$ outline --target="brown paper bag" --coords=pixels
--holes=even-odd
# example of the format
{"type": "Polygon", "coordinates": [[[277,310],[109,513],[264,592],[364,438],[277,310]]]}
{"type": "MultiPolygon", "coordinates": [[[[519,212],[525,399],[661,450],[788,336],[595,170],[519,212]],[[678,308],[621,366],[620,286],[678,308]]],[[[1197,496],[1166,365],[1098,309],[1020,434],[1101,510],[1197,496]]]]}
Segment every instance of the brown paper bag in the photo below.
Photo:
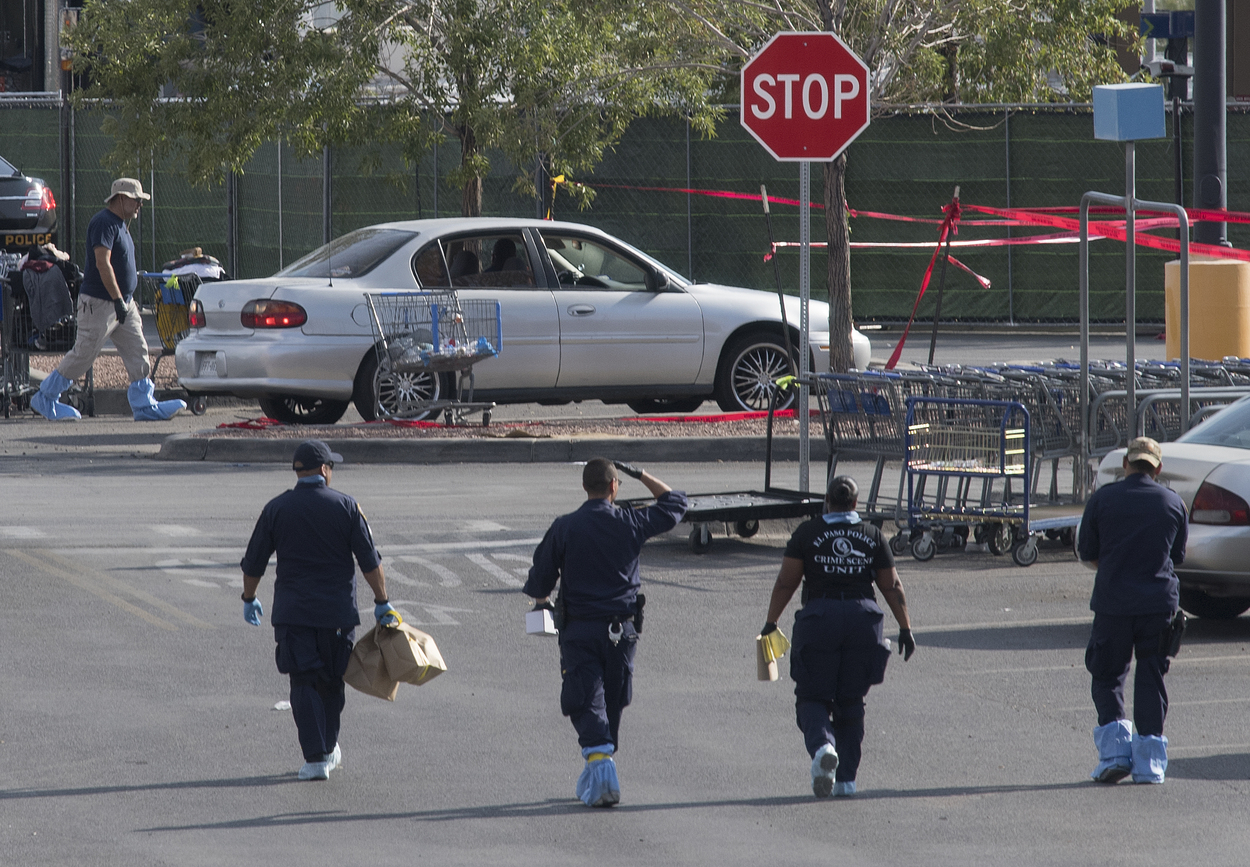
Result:
{"type": "Polygon", "coordinates": [[[424,684],[446,670],[446,665],[432,637],[420,630],[405,623],[392,626],[379,627],[377,639],[388,675],[396,681],[418,685],[424,684]]]}
{"type": "Polygon", "coordinates": [[[349,685],[366,694],[394,702],[399,682],[388,674],[377,639],[378,628],[374,627],[362,636],[355,644],[344,675],[344,681],[349,685]]]}

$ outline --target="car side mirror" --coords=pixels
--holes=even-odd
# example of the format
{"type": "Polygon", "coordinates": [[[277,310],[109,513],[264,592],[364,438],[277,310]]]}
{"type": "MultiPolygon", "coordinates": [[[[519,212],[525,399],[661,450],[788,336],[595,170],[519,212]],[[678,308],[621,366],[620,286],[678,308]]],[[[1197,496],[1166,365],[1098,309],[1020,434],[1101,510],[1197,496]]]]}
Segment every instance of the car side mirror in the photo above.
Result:
{"type": "Polygon", "coordinates": [[[657,292],[661,292],[668,288],[671,284],[667,274],[659,271],[653,271],[648,273],[646,281],[647,287],[650,291],[657,292]]]}

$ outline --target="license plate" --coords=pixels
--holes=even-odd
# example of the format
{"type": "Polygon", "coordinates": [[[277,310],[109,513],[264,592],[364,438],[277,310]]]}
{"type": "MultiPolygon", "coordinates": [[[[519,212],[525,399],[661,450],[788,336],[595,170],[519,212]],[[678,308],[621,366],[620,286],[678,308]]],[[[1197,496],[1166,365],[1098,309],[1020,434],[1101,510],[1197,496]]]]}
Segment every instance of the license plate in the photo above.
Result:
{"type": "Polygon", "coordinates": [[[198,376],[202,377],[207,376],[217,376],[217,359],[215,354],[206,354],[201,356],[199,365],[198,376]]]}

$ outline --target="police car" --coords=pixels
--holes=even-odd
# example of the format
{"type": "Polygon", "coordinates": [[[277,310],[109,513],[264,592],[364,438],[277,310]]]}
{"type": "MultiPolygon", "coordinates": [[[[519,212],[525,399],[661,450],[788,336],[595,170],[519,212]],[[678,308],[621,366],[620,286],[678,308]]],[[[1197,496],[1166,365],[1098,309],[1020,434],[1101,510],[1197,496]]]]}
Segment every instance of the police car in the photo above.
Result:
{"type": "Polygon", "coordinates": [[[51,189],[42,179],[30,177],[0,156],[0,248],[9,252],[23,252],[26,248],[55,242],[57,221],[56,203],[51,189]]]}
{"type": "MultiPolygon", "coordinates": [[[[384,223],[356,230],[307,255],[270,278],[206,283],[198,289],[189,314],[192,333],[178,344],[175,355],[180,384],[194,395],[228,394],[258,399],[265,414],[284,422],[334,423],[353,402],[364,420],[386,417],[397,402],[448,398],[452,374],[422,371],[391,374],[388,365],[379,369],[373,324],[364,293],[453,288],[462,300],[491,299],[501,304],[502,352],[475,365],[475,399],[505,403],[593,400],[627,404],[637,412],[690,412],[712,398],[726,411],[767,409],[769,384],[788,369],[779,300],[772,292],[689,281],[655,259],[615,237],[585,224],[528,219],[460,218],[384,223]]],[[[828,369],[828,304],[812,300],[809,308],[811,369],[828,369]]],[[[786,297],[786,313],[793,343],[798,343],[799,299],[786,297]]],[[[867,367],[869,341],[856,330],[852,335],[856,367],[867,367]]]]}

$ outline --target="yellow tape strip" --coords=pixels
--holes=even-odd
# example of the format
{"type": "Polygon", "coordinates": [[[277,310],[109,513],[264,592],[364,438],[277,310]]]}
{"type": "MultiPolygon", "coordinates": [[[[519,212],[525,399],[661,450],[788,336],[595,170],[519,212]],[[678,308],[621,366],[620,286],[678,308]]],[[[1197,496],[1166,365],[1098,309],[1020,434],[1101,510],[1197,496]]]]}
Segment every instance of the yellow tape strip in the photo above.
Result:
{"type": "Polygon", "coordinates": [[[69,583],[98,597],[136,616],[154,626],[167,631],[176,631],[177,627],[81,577],[40,560],[25,551],[9,549],[8,553],[31,566],[61,578],[69,583]]]}
{"type": "Polygon", "coordinates": [[[82,566],[49,550],[44,550],[46,557],[67,569],[88,576],[118,592],[126,594],[190,625],[203,629],[212,630],[217,627],[139,588],[134,587],[126,582],[105,574],[84,570],[82,566]]]}

